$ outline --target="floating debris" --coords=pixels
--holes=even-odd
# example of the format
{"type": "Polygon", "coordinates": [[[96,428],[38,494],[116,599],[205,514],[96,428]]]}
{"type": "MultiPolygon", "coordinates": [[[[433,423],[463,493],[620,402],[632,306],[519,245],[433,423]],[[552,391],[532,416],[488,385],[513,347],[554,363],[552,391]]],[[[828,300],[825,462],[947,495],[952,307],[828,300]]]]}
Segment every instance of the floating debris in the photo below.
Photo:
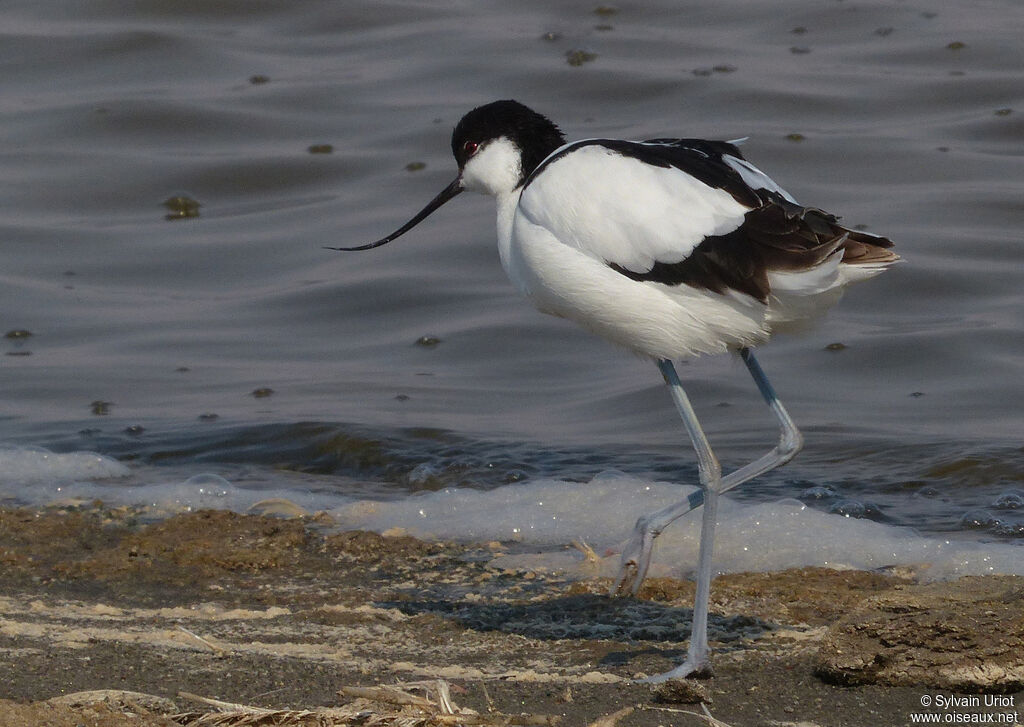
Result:
{"type": "Polygon", "coordinates": [[[619,9],[616,7],[608,5],[601,5],[594,9],[594,14],[604,17],[609,17],[614,15],[618,13],[619,9]]]}
{"type": "Polygon", "coordinates": [[[198,201],[190,197],[183,195],[175,195],[163,201],[162,205],[170,211],[165,215],[165,219],[173,220],[199,217],[199,209],[201,205],[198,201]]]}
{"type": "Polygon", "coordinates": [[[138,436],[142,435],[145,431],[144,427],[140,425],[132,425],[125,428],[123,432],[131,436],[138,436]]]}
{"type": "Polygon", "coordinates": [[[597,58],[597,54],[578,49],[574,49],[566,52],[567,61],[570,66],[577,67],[581,66],[585,63],[592,62],[597,58]]]}
{"type": "Polygon", "coordinates": [[[268,387],[261,387],[252,391],[251,394],[254,398],[265,398],[269,397],[275,393],[274,390],[268,387]]]}
{"type": "Polygon", "coordinates": [[[423,335],[415,341],[415,345],[430,348],[437,346],[441,341],[440,337],[429,335],[423,335]]]}
{"type": "Polygon", "coordinates": [[[710,67],[711,68],[705,67],[695,69],[692,71],[693,75],[706,77],[711,75],[714,73],[731,73],[736,71],[738,67],[728,64],[721,64],[710,67]]]}
{"type": "Polygon", "coordinates": [[[3,337],[14,342],[15,350],[4,352],[8,356],[19,356],[23,357],[31,355],[31,351],[24,349],[25,342],[34,335],[26,329],[15,329],[7,332],[3,337]]]}
{"type": "Polygon", "coordinates": [[[1002,108],[998,109],[994,112],[996,116],[1007,116],[1012,113],[1012,109],[1007,107],[1008,108],[1002,108]]]}
{"type": "Polygon", "coordinates": [[[559,40],[562,38],[562,34],[555,32],[549,31],[542,34],[540,38],[541,40],[549,42],[554,42],[559,40]]]}
{"type": "Polygon", "coordinates": [[[789,51],[793,54],[808,54],[811,52],[811,48],[806,46],[792,46],[789,51]]]}
{"type": "Polygon", "coordinates": [[[836,352],[844,350],[847,348],[847,345],[841,342],[834,342],[825,346],[824,350],[832,352],[836,352]]]}
{"type": "Polygon", "coordinates": [[[197,417],[199,421],[210,422],[219,419],[219,415],[215,413],[203,413],[197,417]]]}
{"type": "Polygon", "coordinates": [[[270,80],[269,76],[261,74],[256,74],[249,77],[249,83],[253,85],[258,85],[268,83],[270,80]]]}
{"type": "Polygon", "coordinates": [[[420,171],[426,168],[426,163],[419,161],[415,161],[409,163],[405,165],[405,170],[409,172],[413,172],[420,171]]]}
{"type": "Polygon", "coordinates": [[[330,144],[314,144],[309,146],[307,150],[311,154],[329,154],[333,153],[333,146],[330,144]]]}
{"type": "Polygon", "coordinates": [[[954,41],[949,43],[946,47],[947,49],[955,51],[963,49],[967,47],[966,44],[960,41],[954,41]]]}
{"type": "Polygon", "coordinates": [[[802,142],[807,138],[803,134],[797,133],[789,133],[785,138],[790,141],[795,142],[802,142]]]}
{"type": "Polygon", "coordinates": [[[113,404],[111,402],[100,400],[96,400],[90,403],[90,410],[93,415],[100,416],[104,416],[110,414],[110,408],[113,404]]]}

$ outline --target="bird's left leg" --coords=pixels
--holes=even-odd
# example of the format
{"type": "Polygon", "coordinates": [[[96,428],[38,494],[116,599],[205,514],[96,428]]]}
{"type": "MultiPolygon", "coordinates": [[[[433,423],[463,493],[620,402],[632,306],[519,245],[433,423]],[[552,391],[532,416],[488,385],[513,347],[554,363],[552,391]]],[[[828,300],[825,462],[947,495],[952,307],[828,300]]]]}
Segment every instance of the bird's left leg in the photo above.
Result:
{"type": "MultiPolygon", "coordinates": [[[[712,562],[714,531],[716,523],[718,497],[722,489],[721,467],[700,424],[672,363],[667,360],[660,360],[659,365],[695,450],[698,462],[699,477],[704,506],[698,562],[697,580],[689,647],[686,662],[667,674],[652,678],[655,682],[667,678],[683,677],[696,672],[706,671],[710,669],[707,629],[712,562]]],[[[645,566],[649,562],[650,554],[648,550],[645,566]]]]}
{"type": "MultiPolygon", "coordinates": [[[[672,522],[704,504],[706,491],[702,489],[691,494],[687,499],[640,518],[636,524],[633,536],[623,552],[620,572],[611,590],[613,595],[636,594],[646,575],[650,562],[654,539],[672,522]]],[[[775,448],[753,462],[721,478],[718,494],[723,493],[751,479],[791,460],[802,448],[803,438],[771,386],[751,351],[744,347],[738,353],[780,425],[779,441],[775,448]]],[[[673,367],[670,362],[660,360],[659,365],[685,423],[693,410],[688,401],[682,402],[680,397],[685,398],[685,393],[673,367]]]]}

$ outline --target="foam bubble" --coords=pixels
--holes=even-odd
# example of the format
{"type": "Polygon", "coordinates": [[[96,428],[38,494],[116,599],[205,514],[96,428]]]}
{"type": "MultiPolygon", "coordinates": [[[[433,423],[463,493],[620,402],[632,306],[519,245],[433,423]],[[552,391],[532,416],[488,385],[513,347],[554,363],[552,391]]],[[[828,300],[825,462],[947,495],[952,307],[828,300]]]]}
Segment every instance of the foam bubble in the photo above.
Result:
{"type": "Polygon", "coordinates": [[[126,477],[129,473],[129,469],[117,460],[91,452],[55,453],[40,447],[0,447],[0,486],[7,486],[83,480],[94,480],[126,477]]]}
{"type": "Polygon", "coordinates": [[[128,486],[116,483],[94,483],[64,488],[66,495],[100,500],[109,505],[115,504],[144,506],[150,515],[157,516],[202,509],[238,509],[238,488],[221,476],[209,472],[192,476],[181,482],[136,485],[128,486]]]}
{"type": "MultiPolygon", "coordinates": [[[[166,477],[166,473],[157,468],[142,467],[134,471],[131,481],[79,481],[51,486],[37,486],[33,492],[35,504],[46,504],[55,501],[100,501],[109,506],[127,506],[139,508],[146,518],[163,518],[179,513],[205,509],[215,509],[246,512],[259,502],[278,500],[291,504],[280,509],[284,512],[312,512],[323,507],[324,496],[287,487],[285,482],[280,482],[280,487],[267,487],[267,481],[261,481],[260,487],[255,488],[237,484],[216,473],[206,472],[168,481],[153,476],[160,475],[166,477]]],[[[328,501],[331,506],[350,501],[350,498],[335,496],[328,501]]]]}

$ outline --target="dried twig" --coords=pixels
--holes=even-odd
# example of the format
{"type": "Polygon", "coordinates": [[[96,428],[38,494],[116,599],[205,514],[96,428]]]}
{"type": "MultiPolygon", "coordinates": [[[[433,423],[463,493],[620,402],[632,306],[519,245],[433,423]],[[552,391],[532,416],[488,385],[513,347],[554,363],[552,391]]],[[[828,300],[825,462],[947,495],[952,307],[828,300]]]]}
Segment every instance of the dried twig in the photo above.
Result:
{"type": "Polygon", "coordinates": [[[701,703],[701,707],[708,722],[712,727],[730,727],[729,725],[713,717],[705,704],[701,703]]]}
{"type": "Polygon", "coordinates": [[[177,696],[202,703],[212,706],[222,711],[244,711],[252,713],[268,713],[276,711],[276,710],[229,702],[214,699],[200,696],[189,692],[179,691],[177,696]]]}
{"type": "Polygon", "coordinates": [[[393,687],[380,685],[376,687],[361,687],[343,686],[338,693],[352,697],[367,699],[374,701],[402,706],[408,705],[431,709],[437,706],[428,699],[414,695],[393,687]]]}
{"type": "Polygon", "coordinates": [[[704,713],[704,715],[694,711],[656,706],[646,706],[644,709],[668,712],[678,714],[685,714],[693,716],[703,721],[712,727],[731,727],[728,724],[716,718],[711,713],[703,702],[700,706],[704,713]]]}
{"type": "Polygon", "coordinates": [[[459,725],[489,727],[547,727],[557,725],[560,721],[560,717],[555,715],[535,715],[525,714],[517,715],[496,713],[484,715],[480,714],[439,714],[429,716],[424,725],[459,725]]]}
{"type": "Polygon", "coordinates": [[[571,542],[571,545],[582,553],[587,563],[595,563],[600,562],[601,559],[593,548],[582,539],[576,539],[571,542]]]}
{"type": "Polygon", "coordinates": [[[589,727],[615,727],[619,720],[632,713],[635,708],[631,706],[620,709],[613,713],[600,717],[589,725],[589,727]]]}
{"type": "Polygon", "coordinates": [[[179,624],[176,628],[196,640],[212,650],[220,654],[225,654],[228,650],[204,638],[184,627],[179,624]]]}
{"type": "MultiPolygon", "coordinates": [[[[194,712],[172,715],[170,719],[189,727],[247,727],[308,725],[318,727],[487,727],[552,727],[558,723],[559,717],[546,715],[489,713],[482,715],[472,710],[458,708],[451,699],[451,687],[444,679],[401,684],[407,689],[422,689],[426,696],[419,696],[392,685],[379,685],[375,687],[342,687],[340,693],[347,696],[391,706],[383,709],[370,708],[362,701],[339,708],[319,708],[308,710],[274,710],[212,699],[185,692],[180,693],[181,697],[210,705],[219,711],[206,713],[194,712]]],[[[614,727],[613,721],[598,727],[614,727]]]]}

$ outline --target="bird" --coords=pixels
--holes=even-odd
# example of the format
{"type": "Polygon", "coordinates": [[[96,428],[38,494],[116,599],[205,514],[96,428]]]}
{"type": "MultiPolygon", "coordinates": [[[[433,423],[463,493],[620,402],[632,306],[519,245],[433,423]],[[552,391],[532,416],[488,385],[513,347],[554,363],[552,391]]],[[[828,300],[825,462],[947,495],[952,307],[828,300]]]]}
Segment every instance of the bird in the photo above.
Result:
{"type": "Polygon", "coordinates": [[[725,492],[790,461],[802,448],[804,439],[754,356],[753,349],[781,331],[801,329],[824,313],[848,285],[873,277],[900,260],[888,238],[842,226],[837,217],[821,209],[801,205],[765,173],[745,159],[737,145],[745,140],[723,141],[688,138],[658,138],[641,141],[589,137],[569,143],[555,122],[514,100],[498,100],[469,110],[454,128],[450,143],[459,171],[455,179],[410,220],[388,236],[368,244],[327,249],[349,251],[370,250],[394,241],[464,190],[496,197],[498,256],[510,280],[541,312],[566,319],[657,364],[697,456],[699,488],[685,499],[639,519],[625,548],[611,595],[636,595],[649,569],[655,539],[671,523],[703,505],[691,636],[685,661],[648,682],[713,674],[707,630],[718,498],[725,492]],[[743,362],[779,426],[778,444],[760,458],[725,475],[672,363],[704,355],[732,353],[743,362]]]}

